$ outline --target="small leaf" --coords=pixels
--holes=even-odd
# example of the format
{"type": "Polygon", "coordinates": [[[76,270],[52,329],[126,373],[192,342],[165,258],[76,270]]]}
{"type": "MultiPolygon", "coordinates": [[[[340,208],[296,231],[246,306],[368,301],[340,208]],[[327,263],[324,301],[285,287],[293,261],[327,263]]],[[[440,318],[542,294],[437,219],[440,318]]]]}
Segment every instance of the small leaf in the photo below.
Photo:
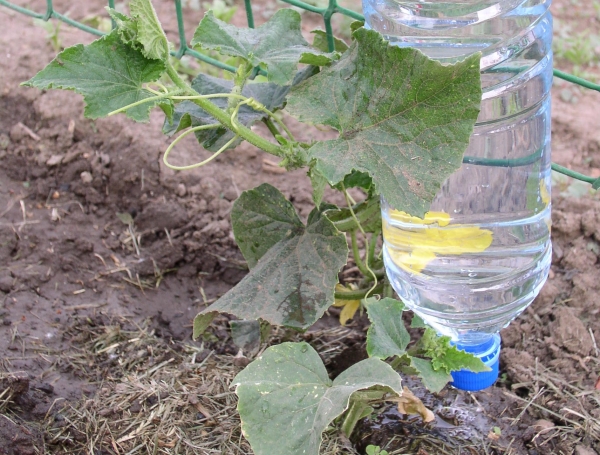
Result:
{"type": "Polygon", "coordinates": [[[332,421],[346,410],[354,392],[375,387],[383,387],[390,393],[399,394],[401,390],[401,377],[386,364],[378,359],[373,358],[361,361],[342,373],[332,382],[317,352],[308,343],[284,343],[269,348],[236,377],[233,382],[239,399],[238,409],[242,422],[242,430],[256,455],[288,455],[293,454],[318,455],[323,432],[332,421]]]}
{"type": "MultiPolygon", "coordinates": [[[[31,79],[21,85],[44,89],[59,88],[74,91],[83,95],[86,105],[84,113],[86,117],[93,119],[106,116],[113,111],[154,95],[143,88],[142,84],[157,81],[165,70],[165,65],[161,61],[148,59],[140,52],[121,42],[117,30],[85,46],[78,44],[63,51],[48,65],[31,79]]],[[[149,121],[149,109],[160,102],[154,101],[128,109],[126,115],[136,121],[149,121]]]]}
{"type": "Polygon", "coordinates": [[[153,6],[150,0],[132,0],[128,3],[132,18],[136,21],[137,36],[136,39],[142,46],[144,55],[148,58],[166,61],[169,57],[169,44],[166,36],[159,21],[153,6]]]}
{"type": "Polygon", "coordinates": [[[452,345],[450,337],[444,336],[438,336],[434,329],[428,327],[419,341],[419,348],[423,350],[425,356],[430,357],[433,369],[439,371],[443,371],[448,374],[454,371],[465,369],[476,372],[492,371],[481,360],[473,355],[459,349],[452,345]]]}
{"type": "Polygon", "coordinates": [[[130,225],[134,222],[132,217],[130,213],[126,212],[117,212],[116,214],[120,221],[126,225],[130,225]]]}
{"type": "Polygon", "coordinates": [[[331,57],[327,57],[323,52],[310,48],[301,33],[299,13],[290,9],[279,9],[268,22],[255,29],[245,28],[238,28],[216,19],[211,11],[207,13],[200,23],[191,42],[192,45],[201,45],[204,49],[216,50],[225,55],[243,58],[254,66],[266,65],[268,73],[268,81],[283,85],[290,83],[293,78],[300,60],[309,61],[312,55],[327,59],[327,63],[331,62],[331,57]]]}
{"type": "Polygon", "coordinates": [[[344,235],[338,232],[331,222],[316,210],[311,213],[306,226],[301,222],[292,205],[277,189],[266,183],[254,189],[244,192],[234,204],[232,211],[232,220],[234,235],[239,246],[250,267],[250,273],[237,285],[201,314],[214,311],[230,313],[242,319],[263,319],[271,323],[304,329],[313,324],[334,301],[334,287],[338,280],[337,273],[347,261],[348,249],[344,235]]]}
{"type": "Polygon", "coordinates": [[[364,25],[364,21],[363,21],[355,20],[357,21],[353,21],[350,25],[350,29],[352,34],[357,30],[363,27],[364,25]]]}
{"type": "Polygon", "coordinates": [[[261,331],[260,322],[255,320],[239,320],[235,321],[230,321],[231,335],[233,341],[236,346],[244,351],[246,355],[253,355],[257,353],[260,347],[261,339],[261,331]]]}
{"type": "Polygon", "coordinates": [[[426,328],[428,327],[421,317],[415,314],[414,313],[411,323],[410,327],[413,328],[426,328]]]}
{"type": "Polygon", "coordinates": [[[392,207],[420,217],[424,215],[444,180],[455,171],[459,169],[479,112],[481,90],[478,53],[454,65],[444,65],[428,58],[416,49],[392,46],[374,31],[359,28],[354,34],[355,41],[339,60],[292,90],[288,101],[287,110],[301,121],[330,126],[340,132],[338,139],[318,142],[309,149],[309,157],[316,159],[316,167],[333,186],[354,170],[370,173],[377,191],[385,197],[392,207]]]}
{"type": "Polygon", "coordinates": [[[195,316],[193,323],[193,339],[197,339],[207,329],[210,324],[218,314],[218,312],[214,311],[212,312],[200,313],[195,316]]]}
{"type": "MultiPolygon", "coordinates": [[[[323,52],[329,52],[329,50],[326,32],[318,29],[311,31],[311,33],[315,35],[312,44],[313,48],[317,49],[323,52]]],[[[334,36],[334,51],[342,53],[348,49],[348,45],[342,40],[334,36]]]]}
{"type": "Polygon", "coordinates": [[[390,399],[387,401],[393,401],[398,403],[398,410],[401,414],[412,415],[417,414],[421,416],[424,422],[428,423],[435,420],[435,416],[432,411],[426,408],[420,399],[413,394],[407,387],[404,387],[402,395],[396,398],[390,399]]]}
{"type": "MultiPolygon", "coordinates": [[[[354,214],[360,223],[362,229],[366,232],[381,232],[382,224],[380,201],[379,197],[372,197],[359,203],[353,207],[354,214]]],[[[354,229],[359,229],[349,208],[335,208],[326,211],[326,215],[340,231],[347,232],[354,229]]]]}
{"type": "Polygon", "coordinates": [[[328,185],[328,183],[324,176],[314,168],[311,168],[308,173],[311,183],[313,189],[312,196],[315,206],[319,207],[323,200],[325,190],[328,185]]]}
{"type": "Polygon", "coordinates": [[[137,40],[138,33],[137,22],[134,20],[112,8],[107,8],[109,14],[116,25],[117,32],[118,32],[122,42],[138,50],[142,50],[142,46],[137,40]]]}
{"type": "Polygon", "coordinates": [[[410,357],[410,364],[417,372],[427,390],[433,393],[439,393],[448,383],[452,381],[452,376],[443,369],[435,370],[432,365],[431,360],[414,357],[410,357]]]}
{"type": "Polygon", "coordinates": [[[375,357],[383,359],[394,356],[402,356],[410,340],[410,336],[405,327],[402,317],[404,306],[403,302],[390,298],[386,298],[379,300],[371,298],[366,301],[365,306],[367,310],[367,314],[371,323],[367,333],[367,352],[370,357],[375,357]]]}
{"type": "Polygon", "coordinates": [[[349,174],[344,177],[343,181],[335,186],[335,188],[341,191],[344,187],[346,189],[353,188],[359,188],[363,189],[369,193],[373,188],[373,182],[371,176],[367,173],[354,170],[349,174]]]}

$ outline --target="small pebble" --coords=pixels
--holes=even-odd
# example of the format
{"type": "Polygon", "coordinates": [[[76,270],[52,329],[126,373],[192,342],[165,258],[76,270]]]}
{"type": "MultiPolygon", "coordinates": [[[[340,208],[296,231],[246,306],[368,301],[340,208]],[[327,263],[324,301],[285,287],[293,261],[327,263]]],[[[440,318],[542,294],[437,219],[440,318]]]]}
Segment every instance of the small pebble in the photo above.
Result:
{"type": "Polygon", "coordinates": [[[88,184],[92,182],[93,178],[92,174],[90,172],[86,171],[85,171],[80,174],[80,177],[83,183],[88,184]]]}
{"type": "Polygon", "coordinates": [[[46,165],[50,167],[55,166],[56,166],[61,163],[64,157],[63,155],[53,155],[47,160],[46,165]]]}

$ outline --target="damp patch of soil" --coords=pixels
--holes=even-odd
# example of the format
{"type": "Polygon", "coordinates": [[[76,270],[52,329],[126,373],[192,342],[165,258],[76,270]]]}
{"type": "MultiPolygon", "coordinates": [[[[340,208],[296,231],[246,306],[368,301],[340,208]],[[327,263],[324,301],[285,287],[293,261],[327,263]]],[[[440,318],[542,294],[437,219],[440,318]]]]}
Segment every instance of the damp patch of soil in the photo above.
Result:
{"type": "MultiPolygon", "coordinates": [[[[82,98],[71,93],[25,89],[18,86],[42,68],[55,55],[43,29],[33,25],[30,19],[0,7],[2,57],[0,61],[0,455],[84,454],[92,447],[101,454],[251,453],[240,431],[231,379],[251,360],[232,343],[227,316],[218,317],[200,341],[190,340],[192,317],[242,279],[247,268],[233,240],[229,212],[240,192],[267,181],[281,189],[305,218],[313,206],[309,182],[303,172],[284,173],[270,157],[246,145],[216,159],[214,165],[180,174],[163,167],[160,157],[169,142],[160,132],[162,117],[155,112],[148,124],[134,124],[121,117],[92,121],[82,118],[82,98]]],[[[600,198],[586,187],[557,176],[553,192],[553,263],[549,280],[531,307],[502,332],[501,378],[495,386],[480,393],[466,393],[447,388],[435,396],[425,391],[415,378],[405,378],[405,383],[437,416],[432,425],[399,413],[394,407],[382,404],[374,415],[361,421],[350,441],[334,430],[325,433],[322,454],[363,454],[370,443],[392,452],[417,454],[596,455],[600,452],[600,321],[597,295],[600,288],[600,198]]],[[[600,178],[600,138],[595,120],[600,93],[565,97],[560,81],[553,95],[553,161],[600,178]]],[[[267,345],[292,340],[306,340],[320,352],[332,377],[365,357],[365,316],[342,328],[336,321],[340,310],[333,309],[305,335],[275,328],[267,345]]],[[[77,19],[103,13],[104,1],[78,2],[55,0],[55,8],[77,19]]],[[[579,4],[577,16],[567,1],[556,1],[552,8],[567,21],[592,20],[593,7],[579,4]]],[[[192,141],[183,140],[175,158],[186,164],[209,156],[192,141]]],[[[170,1],[156,0],[157,10],[174,41],[177,29],[170,1]]],[[[63,47],[94,39],[62,24],[59,36],[63,47]]],[[[257,22],[262,21],[280,5],[257,1],[257,22]]],[[[203,12],[187,7],[185,22],[191,32],[203,12]]],[[[35,0],[26,4],[43,12],[46,2],[35,0]]],[[[310,141],[307,131],[293,124],[294,133],[310,141]]],[[[245,16],[240,8],[233,21],[242,25],[245,16]]],[[[306,14],[311,29],[319,20],[306,14]]]]}

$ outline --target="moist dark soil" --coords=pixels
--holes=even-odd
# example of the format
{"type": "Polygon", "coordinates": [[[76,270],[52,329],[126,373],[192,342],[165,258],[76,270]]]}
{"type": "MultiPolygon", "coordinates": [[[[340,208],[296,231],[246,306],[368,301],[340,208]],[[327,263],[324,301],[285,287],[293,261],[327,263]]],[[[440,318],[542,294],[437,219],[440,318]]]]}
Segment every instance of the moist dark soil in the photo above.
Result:
{"type": "MultiPolygon", "coordinates": [[[[82,97],[71,93],[27,89],[18,86],[47,64],[55,54],[44,30],[24,16],[0,7],[2,57],[0,61],[0,455],[65,454],[48,434],[48,423],[61,427],[67,403],[73,406],[101,397],[100,384],[118,381],[130,372],[172,360],[174,366],[188,347],[195,348],[194,361],[200,363],[211,355],[230,357],[238,368],[244,364],[230,338],[227,317],[219,317],[203,340],[191,341],[192,317],[242,279],[247,269],[233,239],[229,213],[240,192],[268,181],[289,197],[303,217],[312,209],[310,183],[302,171],[284,173],[270,157],[246,144],[218,158],[209,166],[180,174],[164,167],[161,156],[169,141],[161,134],[162,116],[154,112],[148,124],[134,124],[122,116],[94,121],[84,119],[82,97]],[[112,353],[118,344],[141,327],[153,337],[151,360],[130,363],[142,351],[112,353]],[[126,213],[134,222],[125,225],[126,213]]],[[[534,303],[502,333],[501,378],[494,387],[479,393],[462,393],[448,387],[436,396],[426,392],[415,378],[406,378],[407,385],[435,412],[437,420],[429,426],[388,406],[360,423],[352,439],[336,453],[364,453],[367,444],[378,445],[392,453],[432,454],[600,454],[600,326],[598,293],[600,289],[600,200],[594,191],[558,177],[553,192],[553,264],[549,280],[534,303]]],[[[553,161],[600,178],[600,131],[596,125],[600,94],[570,88],[577,96],[563,97],[564,83],[558,82],[553,98],[553,161]]],[[[279,334],[277,339],[337,340],[324,357],[332,377],[365,357],[364,340],[367,323],[363,315],[341,332],[333,309],[308,334],[279,334]],[[329,330],[334,334],[319,338],[313,334],[329,330]]],[[[554,2],[555,13],[570,22],[584,21],[587,26],[600,26],[592,6],[578,5],[575,16],[567,0],[554,2]]],[[[103,1],[76,2],[54,1],[56,11],[67,11],[74,19],[103,14],[103,1]]],[[[190,139],[179,146],[177,161],[189,163],[209,156],[190,139]]],[[[63,24],[58,35],[63,46],[92,41],[92,37],[63,24]]],[[[171,2],[156,0],[157,9],[175,42],[176,29],[171,2]]],[[[280,5],[258,1],[258,23],[280,5]]],[[[203,12],[186,8],[186,25],[191,32],[203,12]]],[[[297,124],[293,132],[310,140],[328,133],[316,132],[314,137],[297,124]]],[[[113,446],[100,444],[96,453],[116,453],[113,446]]],[[[21,2],[43,12],[45,1],[21,2]]],[[[233,21],[242,24],[244,16],[240,8],[233,21]]],[[[306,14],[311,29],[320,22],[306,14]]]]}

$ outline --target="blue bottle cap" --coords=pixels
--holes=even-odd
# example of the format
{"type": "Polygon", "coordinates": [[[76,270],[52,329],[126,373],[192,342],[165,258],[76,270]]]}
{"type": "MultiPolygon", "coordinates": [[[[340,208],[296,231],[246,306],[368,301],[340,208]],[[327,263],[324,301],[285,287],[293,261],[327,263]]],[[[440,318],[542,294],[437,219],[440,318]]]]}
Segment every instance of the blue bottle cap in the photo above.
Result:
{"type": "Polygon", "coordinates": [[[499,371],[499,359],[501,346],[501,342],[499,334],[495,334],[489,341],[479,345],[466,345],[456,344],[457,348],[473,354],[480,358],[487,366],[491,368],[491,371],[476,373],[466,370],[455,371],[451,373],[453,379],[452,386],[458,389],[468,391],[477,391],[482,390],[494,384],[498,377],[499,371]]]}

